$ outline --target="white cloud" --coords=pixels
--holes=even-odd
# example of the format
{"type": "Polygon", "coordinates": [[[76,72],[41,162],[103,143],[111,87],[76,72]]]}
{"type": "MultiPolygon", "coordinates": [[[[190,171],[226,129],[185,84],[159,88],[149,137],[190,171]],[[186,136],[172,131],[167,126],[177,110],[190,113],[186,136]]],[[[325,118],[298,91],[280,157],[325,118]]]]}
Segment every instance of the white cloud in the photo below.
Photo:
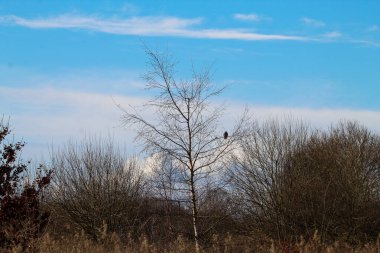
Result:
{"type": "Polygon", "coordinates": [[[331,109],[325,108],[317,109],[301,108],[279,107],[253,107],[252,112],[260,119],[266,119],[270,117],[274,117],[283,118],[287,116],[293,117],[297,119],[303,120],[309,123],[314,127],[320,128],[324,128],[329,127],[332,123],[337,123],[342,120],[353,120],[365,125],[376,132],[380,133],[380,111],[363,110],[345,109],[344,108],[338,109],[331,109]]]}
{"type": "Polygon", "coordinates": [[[262,17],[256,14],[244,14],[238,13],[234,15],[234,18],[238,20],[245,21],[259,21],[263,18],[262,17]]]}
{"type": "Polygon", "coordinates": [[[300,19],[302,23],[304,23],[306,25],[316,27],[324,27],[325,25],[326,24],[322,21],[318,20],[305,17],[304,17],[300,19]]]}
{"type": "Polygon", "coordinates": [[[45,19],[26,19],[16,16],[12,16],[2,17],[1,21],[31,28],[75,28],[91,30],[108,33],[126,35],[145,35],[149,34],[154,35],[176,33],[182,29],[191,25],[202,23],[202,18],[188,19],[184,19],[173,17],[134,17],[127,19],[103,19],[89,16],[67,15],[69,14],[45,19]]]}
{"type": "Polygon", "coordinates": [[[361,44],[368,47],[374,47],[379,48],[380,46],[380,42],[368,40],[354,40],[356,39],[350,41],[350,42],[358,44],[361,44]]]}
{"type": "MultiPolygon", "coordinates": [[[[13,107],[4,111],[5,116],[9,115],[16,139],[21,137],[28,143],[24,153],[27,159],[42,155],[43,153],[46,159],[51,144],[59,145],[65,142],[70,138],[81,139],[85,134],[112,135],[119,141],[125,144],[129,153],[137,152],[140,148],[132,142],[135,135],[133,129],[126,129],[120,126],[120,118],[122,113],[113,102],[115,101],[125,107],[132,106],[141,106],[148,99],[144,97],[138,96],[105,95],[100,93],[90,93],[51,87],[18,88],[8,87],[0,87],[0,108],[7,108],[6,104],[13,107]],[[16,106],[20,110],[15,110],[16,106]]],[[[371,129],[380,132],[380,111],[341,109],[316,109],[249,105],[255,119],[262,120],[275,117],[282,118],[289,115],[295,118],[305,120],[315,127],[324,128],[342,119],[357,120],[371,129]]],[[[228,130],[242,112],[246,106],[236,101],[229,104],[221,122],[222,126],[228,130]]],[[[148,118],[154,119],[153,113],[148,111],[143,114],[148,118]]]]}
{"type": "Polygon", "coordinates": [[[337,38],[342,36],[342,35],[341,33],[336,31],[332,31],[332,32],[325,33],[323,36],[323,37],[331,39],[337,38]]]}
{"type": "Polygon", "coordinates": [[[119,19],[115,18],[107,19],[91,16],[83,16],[67,14],[54,17],[35,19],[28,19],[12,15],[0,17],[0,23],[13,25],[17,25],[35,29],[51,29],[55,28],[68,29],[81,29],[120,35],[158,36],[167,36],[182,37],[204,39],[223,39],[246,40],[307,40],[307,38],[299,36],[293,36],[278,34],[267,34],[255,33],[241,29],[206,29],[194,28],[195,25],[200,25],[204,19],[200,18],[186,19],[174,17],[158,16],[134,17],[126,19],[119,19]]]}
{"type": "Polygon", "coordinates": [[[127,147],[129,152],[134,152],[136,148],[132,142],[134,135],[132,131],[121,127],[120,118],[122,113],[117,107],[114,101],[123,104],[126,108],[130,105],[139,106],[147,100],[142,97],[124,96],[95,93],[83,92],[71,90],[59,89],[51,87],[18,88],[8,87],[0,87],[0,106],[5,116],[10,116],[10,124],[14,130],[13,132],[17,138],[23,138],[27,143],[23,154],[28,158],[42,155],[46,156],[52,143],[59,145],[68,140],[68,138],[81,139],[85,134],[110,135],[114,135],[116,140],[122,141],[129,144],[127,147]],[[6,105],[12,105],[11,109],[6,105]]]}
{"type": "Polygon", "coordinates": [[[216,39],[224,39],[247,40],[307,40],[307,38],[298,36],[293,36],[273,34],[265,34],[253,33],[243,30],[229,29],[231,30],[224,29],[226,30],[210,29],[203,29],[205,30],[193,31],[186,31],[183,33],[183,37],[201,38],[216,39]]]}

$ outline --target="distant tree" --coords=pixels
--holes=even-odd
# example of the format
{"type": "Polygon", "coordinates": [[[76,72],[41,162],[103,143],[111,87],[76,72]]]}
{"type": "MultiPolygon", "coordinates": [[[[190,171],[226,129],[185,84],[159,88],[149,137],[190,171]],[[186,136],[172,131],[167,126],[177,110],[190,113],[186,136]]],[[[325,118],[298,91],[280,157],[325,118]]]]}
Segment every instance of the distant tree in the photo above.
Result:
{"type": "Polygon", "coordinates": [[[175,165],[170,156],[161,154],[149,158],[146,163],[147,170],[149,168],[148,179],[148,193],[151,198],[151,203],[156,203],[156,207],[151,210],[155,213],[156,219],[156,224],[155,229],[158,228],[157,235],[166,239],[176,239],[180,235],[193,235],[191,223],[188,219],[191,208],[189,208],[188,190],[187,183],[183,180],[182,173],[175,165]]]}
{"type": "Polygon", "coordinates": [[[24,142],[8,143],[7,138],[11,132],[8,125],[1,121],[0,124],[0,143],[1,147],[0,152],[0,247],[7,248],[14,246],[22,247],[24,251],[28,250],[31,246],[31,242],[35,239],[41,236],[48,221],[49,215],[47,211],[42,210],[41,201],[43,190],[49,185],[52,173],[52,171],[47,171],[43,173],[43,166],[37,167],[37,177],[31,182],[25,179],[26,173],[30,162],[25,163],[17,157],[24,146],[24,142]]]}
{"type": "Polygon", "coordinates": [[[222,167],[222,160],[233,151],[237,142],[244,134],[244,124],[247,117],[242,117],[227,139],[223,134],[219,120],[223,115],[224,107],[213,107],[210,103],[212,98],[221,94],[224,88],[218,89],[211,84],[209,70],[202,73],[193,72],[192,79],[188,81],[175,79],[175,64],[170,61],[166,54],[161,54],[147,49],[150,69],[145,76],[148,88],[154,91],[156,95],[146,106],[154,111],[155,119],[149,119],[139,114],[136,110],[132,111],[121,108],[124,112],[123,121],[126,125],[130,124],[137,127],[137,139],[141,141],[146,151],[150,154],[162,154],[169,156],[180,173],[181,182],[186,184],[187,198],[191,207],[191,211],[193,234],[196,250],[199,251],[199,201],[198,197],[203,183],[222,167]]]}
{"type": "MultiPolygon", "coordinates": [[[[149,177],[149,195],[153,198],[152,202],[158,202],[161,210],[157,209],[160,214],[157,218],[157,226],[161,231],[161,236],[168,238],[175,239],[180,235],[184,235],[190,237],[193,235],[192,224],[188,218],[191,213],[191,202],[189,198],[189,193],[187,177],[180,168],[178,168],[172,158],[167,155],[163,155],[149,159],[149,166],[150,170],[149,177]]],[[[230,196],[228,191],[224,189],[225,183],[221,180],[217,181],[214,177],[213,180],[204,181],[198,187],[198,206],[199,222],[198,231],[203,243],[209,243],[212,236],[216,234],[221,235],[226,234],[234,229],[233,223],[231,215],[234,211],[230,204],[230,196]]]]}

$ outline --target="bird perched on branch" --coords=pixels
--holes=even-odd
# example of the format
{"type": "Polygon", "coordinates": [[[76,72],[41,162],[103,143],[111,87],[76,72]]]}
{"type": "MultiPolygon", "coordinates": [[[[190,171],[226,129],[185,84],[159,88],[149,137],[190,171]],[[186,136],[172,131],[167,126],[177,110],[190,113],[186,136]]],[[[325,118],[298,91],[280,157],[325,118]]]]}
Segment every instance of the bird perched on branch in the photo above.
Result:
{"type": "Polygon", "coordinates": [[[227,139],[228,137],[228,133],[229,132],[225,131],[223,137],[224,135],[224,139],[227,139]]]}

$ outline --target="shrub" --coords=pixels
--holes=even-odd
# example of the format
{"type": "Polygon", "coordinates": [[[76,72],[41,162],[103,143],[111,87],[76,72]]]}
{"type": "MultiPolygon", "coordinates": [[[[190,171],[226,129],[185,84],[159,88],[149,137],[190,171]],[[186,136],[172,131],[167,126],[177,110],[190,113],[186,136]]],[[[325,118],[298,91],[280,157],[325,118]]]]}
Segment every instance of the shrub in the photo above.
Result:
{"type": "MultiPolygon", "coordinates": [[[[18,159],[19,153],[25,145],[23,142],[10,143],[6,143],[7,137],[11,132],[8,126],[0,121],[0,145],[2,146],[0,152],[0,244],[2,248],[8,248],[12,246],[17,245],[25,249],[31,246],[30,243],[35,239],[41,236],[48,221],[49,213],[42,210],[41,203],[42,191],[49,185],[52,172],[50,171],[43,175],[39,173],[32,183],[24,181],[29,162],[25,163],[18,159]]],[[[39,172],[43,171],[43,165],[36,169],[39,172]]]]}

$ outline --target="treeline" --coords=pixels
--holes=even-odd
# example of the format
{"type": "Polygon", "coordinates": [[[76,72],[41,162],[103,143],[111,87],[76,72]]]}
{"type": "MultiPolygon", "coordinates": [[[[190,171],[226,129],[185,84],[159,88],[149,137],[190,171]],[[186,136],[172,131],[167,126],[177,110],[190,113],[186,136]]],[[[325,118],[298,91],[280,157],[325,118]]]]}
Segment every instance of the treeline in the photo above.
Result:
{"type": "MultiPolygon", "coordinates": [[[[341,123],[325,131],[313,130],[300,123],[282,123],[272,121],[252,126],[250,134],[241,142],[228,163],[224,162],[219,172],[198,185],[199,227],[199,239],[206,245],[214,235],[224,236],[228,234],[271,238],[281,241],[297,241],[301,236],[308,240],[317,231],[324,242],[339,240],[355,243],[375,241],[380,230],[380,137],[357,123],[351,122],[341,123]]],[[[97,241],[106,224],[108,231],[117,233],[123,241],[130,236],[137,238],[143,234],[154,241],[172,241],[179,235],[189,239],[193,237],[191,208],[188,189],[182,179],[180,170],[170,158],[163,156],[155,158],[155,163],[151,162],[148,168],[142,168],[135,158],[127,159],[110,140],[88,139],[79,144],[70,144],[54,153],[51,164],[55,171],[53,182],[46,196],[46,203],[52,213],[50,226],[53,233],[62,234],[63,223],[71,229],[82,230],[97,241]]]]}
{"type": "MultiPolygon", "coordinates": [[[[268,121],[251,125],[249,134],[239,145],[229,159],[221,163],[217,174],[200,183],[197,194],[199,210],[199,237],[201,246],[206,247],[211,244],[217,235],[221,238],[229,236],[254,240],[266,240],[270,238],[283,243],[297,242],[302,236],[307,242],[317,232],[322,242],[329,243],[339,240],[353,244],[361,244],[376,241],[380,228],[380,136],[355,122],[343,122],[324,131],[312,129],[301,123],[291,122],[268,121]]],[[[47,232],[55,239],[82,232],[95,242],[103,240],[104,232],[116,234],[121,241],[138,240],[143,235],[151,241],[164,245],[177,240],[178,236],[192,241],[193,236],[191,204],[188,199],[188,189],[182,179],[180,170],[168,156],[157,156],[146,166],[133,157],[128,158],[111,139],[88,138],[78,143],[70,143],[52,153],[49,165],[55,170],[50,185],[43,193],[43,200],[38,208],[32,204],[40,190],[31,187],[44,188],[48,181],[38,181],[8,193],[4,192],[3,196],[19,196],[16,201],[2,196],[2,223],[3,245],[26,243],[47,232]],[[45,227],[46,213],[50,214],[49,224],[45,227]],[[26,191],[30,191],[30,201],[25,200],[26,191]],[[16,207],[9,211],[9,203],[14,203],[16,207]],[[12,236],[8,242],[3,239],[12,236]],[[15,215],[20,212],[25,216],[15,215]]],[[[12,156],[9,148],[21,149],[20,144],[8,145],[2,151],[2,171],[8,163],[16,163],[16,155],[12,156]]],[[[9,189],[4,180],[1,189],[9,189]]],[[[15,166],[13,172],[22,170],[15,166]]],[[[3,127],[4,136],[8,129],[3,127]]]]}

